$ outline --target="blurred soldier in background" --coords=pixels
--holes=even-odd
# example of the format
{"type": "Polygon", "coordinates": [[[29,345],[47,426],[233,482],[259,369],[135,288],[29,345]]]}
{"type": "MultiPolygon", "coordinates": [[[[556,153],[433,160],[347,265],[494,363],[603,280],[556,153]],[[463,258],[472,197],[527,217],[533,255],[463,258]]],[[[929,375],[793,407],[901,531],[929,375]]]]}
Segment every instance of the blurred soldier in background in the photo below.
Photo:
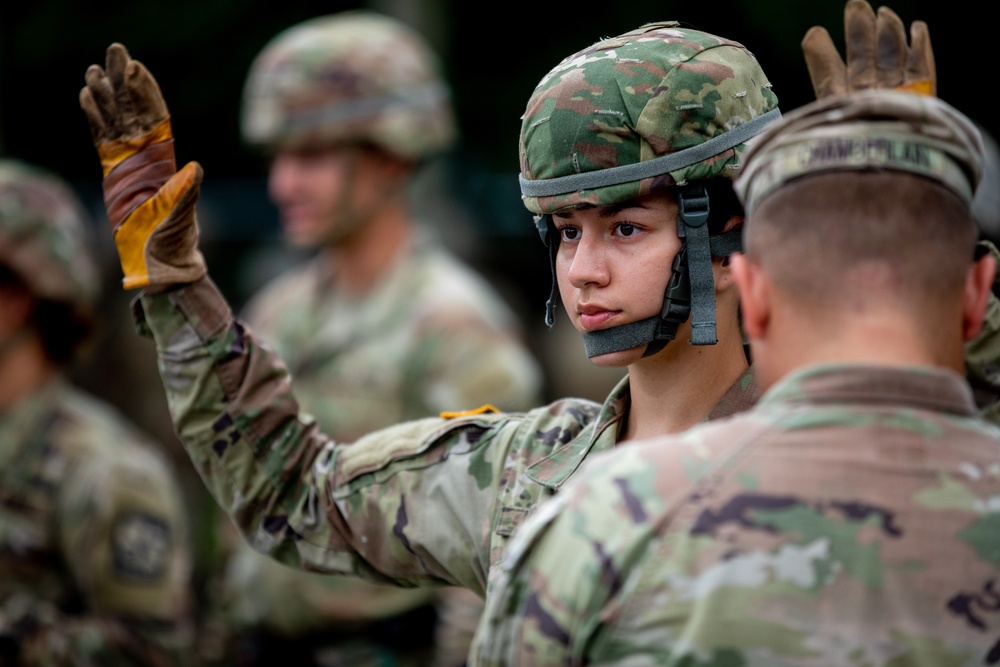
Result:
{"type": "Polygon", "coordinates": [[[161,449],[109,405],[74,387],[64,375],[81,355],[96,324],[93,306],[99,289],[86,215],[75,194],[63,181],[47,171],[9,159],[0,161],[0,499],[0,665],[106,665],[111,666],[190,665],[192,644],[189,535],[179,490],[172,468],[161,449]]]}
{"type": "MultiPolygon", "coordinates": [[[[270,160],[268,188],[290,247],[317,251],[312,259],[278,277],[249,301],[244,316],[288,364],[302,405],[332,437],[347,442],[377,428],[458,408],[475,408],[487,403],[509,410],[524,410],[539,401],[543,376],[520,338],[520,321],[485,280],[450,254],[414,210],[421,169],[452,146],[457,136],[448,91],[433,54],[418,33],[392,18],[365,10],[310,19],[275,36],[253,62],[245,85],[242,130],[246,142],[263,150],[270,160]]],[[[236,539],[221,597],[234,639],[239,664],[269,664],[278,658],[304,665],[463,665],[481,607],[481,599],[464,589],[406,589],[298,572],[263,556],[236,539]]]]}

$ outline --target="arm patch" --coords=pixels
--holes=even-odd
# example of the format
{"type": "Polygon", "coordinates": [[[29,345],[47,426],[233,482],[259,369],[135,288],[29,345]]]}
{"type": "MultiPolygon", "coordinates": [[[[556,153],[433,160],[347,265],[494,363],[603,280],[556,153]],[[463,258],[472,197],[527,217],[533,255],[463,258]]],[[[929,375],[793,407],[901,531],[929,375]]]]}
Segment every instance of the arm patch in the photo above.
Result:
{"type": "Polygon", "coordinates": [[[154,581],[163,577],[169,564],[172,544],[171,526],[161,517],[143,512],[127,512],[117,518],[112,530],[112,560],[115,574],[124,579],[143,581],[154,581]]]}

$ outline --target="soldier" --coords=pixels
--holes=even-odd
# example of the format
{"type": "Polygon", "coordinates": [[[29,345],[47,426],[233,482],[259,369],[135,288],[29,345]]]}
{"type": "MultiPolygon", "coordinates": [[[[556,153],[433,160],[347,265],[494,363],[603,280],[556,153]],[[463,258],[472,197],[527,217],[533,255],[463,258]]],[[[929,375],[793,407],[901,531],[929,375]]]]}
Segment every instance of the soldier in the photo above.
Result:
{"type": "MultiPolygon", "coordinates": [[[[430,223],[415,212],[422,175],[456,140],[456,128],[446,86],[433,53],[416,32],[395,19],[371,11],[357,10],[309,19],[276,35],[253,61],[245,86],[242,125],[243,138],[270,158],[268,192],[277,207],[286,241],[293,248],[319,251],[312,259],[275,279],[250,301],[243,317],[279,354],[295,378],[297,399],[327,434],[346,443],[378,428],[451,409],[492,403],[505,410],[524,410],[539,403],[542,372],[521,339],[520,321],[486,281],[434,239],[430,223]]],[[[463,665],[481,608],[481,599],[466,589],[401,588],[349,578],[320,577],[285,567],[238,541],[221,596],[238,639],[238,664],[272,664],[276,658],[304,665],[463,665]]]]}
{"type": "Polygon", "coordinates": [[[753,410],[675,436],[634,444],[613,457],[595,456],[550,504],[538,509],[510,546],[501,581],[492,588],[476,651],[479,665],[693,664],[842,665],[995,664],[1000,656],[1000,617],[996,603],[1000,429],[979,417],[964,371],[964,344],[980,330],[997,264],[989,253],[975,252],[977,229],[970,205],[981,174],[982,140],[972,121],[936,97],[894,90],[866,90],[825,97],[787,115],[748,151],[736,188],[747,213],[745,254],[730,258],[759,382],[766,391],[753,410]]]}
{"type": "Polygon", "coordinates": [[[287,367],[230,308],[212,282],[198,248],[194,207],[203,174],[198,163],[153,171],[154,155],[174,163],[169,117],[155,78],[119,44],[110,45],[105,67],[90,66],[80,98],[104,169],[107,206],[128,287],[143,287],[135,311],[139,331],[154,338],[177,431],[213,493],[254,547],[287,564],[313,571],[346,573],[405,586],[433,583],[458,584],[485,594],[513,533],[539,502],[557,493],[586,457],[638,438],[682,431],[696,424],[745,410],[758,398],[758,387],[745,355],[729,255],[738,248],[743,211],[730,186],[748,141],[779,118],[776,96],[759,64],[743,44],[665,21],[601,41],[563,60],[536,87],[521,125],[521,184],[526,206],[538,215],[539,230],[550,251],[554,283],[547,316],[553,317],[556,287],[595,364],[627,366],[627,375],[602,404],[567,398],[525,413],[499,413],[489,408],[406,422],[365,435],[349,445],[328,438],[296,401],[287,367]]]}
{"type": "Polygon", "coordinates": [[[6,158],[0,165],[0,491],[0,665],[190,665],[190,558],[187,529],[180,491],[165,453],[111,406],[71,385],[65,374],[81,354],[96,323],[94,306],[99,277],[88,244],[88,221],[82,205],[67,185],[45,170],[6,158]]]}

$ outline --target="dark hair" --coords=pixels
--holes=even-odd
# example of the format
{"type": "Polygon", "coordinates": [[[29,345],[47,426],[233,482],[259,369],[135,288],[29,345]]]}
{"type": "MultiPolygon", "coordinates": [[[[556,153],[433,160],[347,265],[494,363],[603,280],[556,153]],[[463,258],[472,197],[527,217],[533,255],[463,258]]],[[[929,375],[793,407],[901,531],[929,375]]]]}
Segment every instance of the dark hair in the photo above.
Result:
{"type": "Polygon", "coordinates": [[[710,234],[718,234],[723,232],[726,224],[734,216],[744,216],[744,210],[734,190],[731,179],[720,177],[716,177],[702,181],[709,196],[709,214],[707,223],[710,234]]]}

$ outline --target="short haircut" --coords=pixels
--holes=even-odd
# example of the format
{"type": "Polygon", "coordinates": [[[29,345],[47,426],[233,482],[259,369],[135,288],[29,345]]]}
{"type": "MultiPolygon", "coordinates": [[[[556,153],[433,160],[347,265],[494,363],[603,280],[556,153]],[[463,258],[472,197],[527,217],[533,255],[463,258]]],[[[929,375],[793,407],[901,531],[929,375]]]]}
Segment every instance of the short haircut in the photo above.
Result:
{"type": "Polygon", "coordinates": [[[908,308],[933,308],[961,296],[967,271],[974,258],[977,230],[968,204],[946,187],[925,177],[896,171],[852,171],[822,172],[788,182],[765,199],[747,222],[745,236],[748,257],[764,266],[775,287],[798,306],[816,314],[850,307],[859,291],[899,301],[892,305],[908,308]]]}

